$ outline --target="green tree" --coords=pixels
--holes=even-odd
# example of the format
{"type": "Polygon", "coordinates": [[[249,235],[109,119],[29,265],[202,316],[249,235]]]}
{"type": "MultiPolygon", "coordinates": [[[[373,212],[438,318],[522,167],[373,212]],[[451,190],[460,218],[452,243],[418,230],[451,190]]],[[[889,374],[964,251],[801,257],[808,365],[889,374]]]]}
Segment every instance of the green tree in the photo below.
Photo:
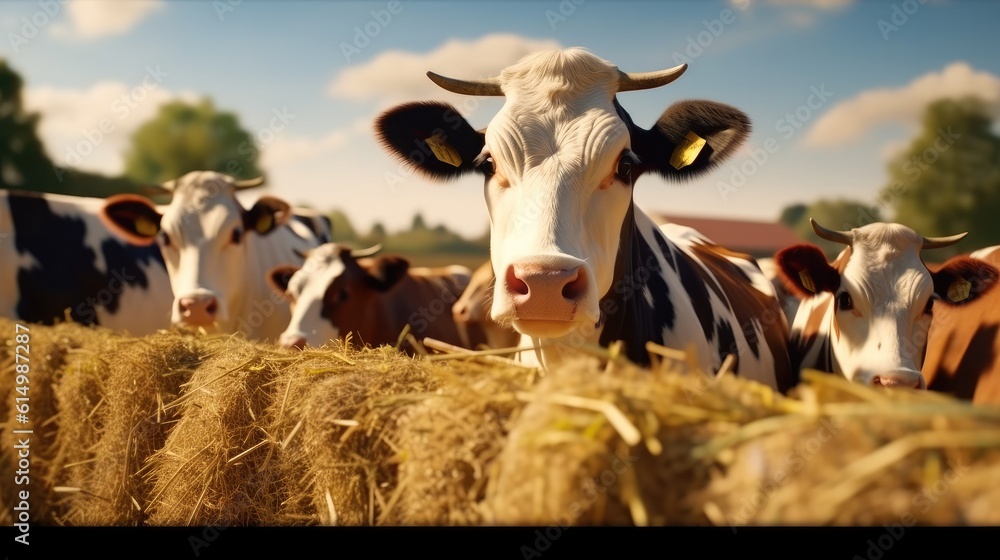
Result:
{"type": "Polygon", "coordinates": [[[419,231],[423,231],[428,229],[422,214],[416,213],[414,216],[411,226],[411,231],[415,232],[419,231]]]}
{"type": "Polygon", "coordinates": [[[779,217],[779,222],[794,230],[806,217],[806,213],[808,209],[808,205],[801,203],[797,203],[788,206],[783,209],[779,217]]]}
{"type": "Polygon", "coordinates": [[[0,188],[13,189],[50,190],[58,185],[59,179],[41,141],[36,132],[40,117],[38,113],[29,113],[25,111],[22,98],[23,78],[9,66],[5,60],[0,59],[0,188]]]}
{"type": "Polygon", "coordinates": [[[879,200],[894,210],[894,221],[904,224],[925,236],[944,236],[969,231],[965,240],[951,247],[935,250],[935,258],[944,258],[1000,242],[1000,220],[996,219],[1000,205],[1000,139],[991,129],[993,122],[987,105],[979,99],[967,97],[959,99],[944,99],[930,104],[925,111],[921,128],[905,150],[890,162],[888,168],[890,183],[881,191],[879,200]]]}
{"type": "Polygon", "coordinates": [[[820,247],[828,257],[832,259],[844,249],[844,245],[819,238],[812,229],[809,218],[813,219],[822,226],[829,229],[848,231],[854,228],[861,227],[873,222],[882,221],[881,214],[878,207],[855,201],[843,199],[822,199],[809,205],[802,219],[793,229],[799,237],[820,247]]]}
{"type": "Polygon", "coordinates": [[[342,210],[335,209],[327,213],[332,225],[333,237],[332,241],[339,243],[352,243],[358,241],[358,235],[346,214],[342,210]]]}
{"type": "Polygon", "coordinates": [[[132,145],[126,156],[126,176],[140,182],[160,183],[196,170],[208,170],[222,172],[240,179],[254,178],[263,174],[257,165],[259,152],[253,137],[242,128],[236,114],[217,111],[211,100],[206,98],[195,104],[177,101],[163,105],[155,117],[141,126],[132,136],[132,145]]]}

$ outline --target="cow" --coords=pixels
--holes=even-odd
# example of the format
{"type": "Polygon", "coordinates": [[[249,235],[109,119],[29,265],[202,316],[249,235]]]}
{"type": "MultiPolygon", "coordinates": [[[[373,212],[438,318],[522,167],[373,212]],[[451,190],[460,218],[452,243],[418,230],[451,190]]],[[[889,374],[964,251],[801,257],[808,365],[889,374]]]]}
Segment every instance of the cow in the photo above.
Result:
{"type": "Polygon", "coordinates": [[[162,191],[171,195],[170,203],[162,209],[143,196],[121,193],[108,198],[100,211],[100,216],[109,229],[135,247],[159,247],[169,277],[173,300],[168,308],[171,325],[229,334],[239,333],[251,340],[274,343],[291,317],[286,300],[273,294],[264,277],[267,271],[279,265],[302,263],[301,254],[330,240],[330,221],[304,209],[297,218],[289,203],[272,196],[260,196],[248,211],[235,196],[237,191],[262,185],[263,178],[240,181],[215,171],[193,171],[161,185],[162,191]]]}
{"type": "MultiPolygon", "coordinates": [[[[927,337],[927,350],[922,372],[929,390],[946,393],[976,404],[1000,405],[1000,289],[992,289],[964,306],[943,306],[935,311],[927,337]]],[[[994,268],[1000,269],[1000,245],[972,251],[968,257],[982,261],[994,268]]],[[[971,292],[976,287],[974,278],[971,292]]]]}
{"type": "Polygon", "coordinates": [[[521,338],[521,334],[508,326],[502,325],[491,319],[489,312],[489,298],[495,278],[491,262],[487,261],[473,271],[468,286],[452,307],[452,311],[455,323],[466,330],[478,328],[484,332],[488,345],[492,348],[513,348],[519,345],[521,338]]]}
{"type": "Polygon", "coordinates": [[[428,72],[428,77],[439,86],[457,94],[504,97],[504,104],[482,132],[473,128],[455,108],[442,102],[408,102],[389,109],[376,117],[375,135],[385,150],[405,166],[441,182],[476,173],[483,179],[491,236],[490,257],[496,278],[492,294],[491,317],[514,328],[538,346],[541,365],[548,369],[583,344],[606,346],[621,340],[624,356],[642,367],[651,363],[647,342],[690,350],[697,368],[716,373],[730,354],[736,357],[732,372],[783,391],[795,384],[787,356],[787,325],[771,285],[751,256],[734,252],[670,223],[660,227],[633,202],[633,184],[644,173],[679,182],[701,176],[730,157],[748,136],[752,125],[747,115],[734,107],[706,100],[685,100],[668,107],[651,130],[637,127],[617,99],[617,93],[661,87],[682,76],[687,64],[656,72],[628,73],[580,47],[531,53],[491,78],[471,82],[428,72]]]}
{"type": "MultiPolygon", "coordinates": [[[[459,347],[464,342],[450,312],[451,307],[469,283],[471,272],[467,267],[457,265],[441,268],[411,267],[409,259],[396,255],[369,256],[373,250],[354,250],[339,243],[326,243],[308,252],[302,266],[285,265],[273,267],[265,278],[275,293],[287,299],[292,309],[292,315],[278,343],[287,348],[319,347],[332,340],[346,338],[349,332],[356,347],[390,345],[395,346],[407,325],[418,340],[428,337],[459,347]]],[[[401,348],[412,356],[417,350],[407,343],[401,348]]],[[[485,343],[485,335],[471,338],[471,344],[485,343]]]]}
{"type": "Polygon", "coordinates": [[[955,313],[991,292],[1000,273],[989,263],[966,257],[952,258],[931,272],[920,257],[922,251],[951,246],[960,241],[967,233],[944,237],[925,237],[901,224],[876,222],[846,231],[829,230],[810,218],[813,229],[820,238],[847,245],[831,263],[819,248],[809,243],[781,249],[774,258],[786,283],[801,300],[791,331],[790,350],[794,368],[810,368],[843,375],[848,379],[862,384],[888,387],[927,388],[927,381],[921,371],[926,352],[932,357],[938,350],[928,350],[928,331],[940,313],[955,313]]]}
{"type": "Polygon", "coordinates": [[[799,299],[795,294],[787,285],[780,273],[777,265],[772,257],[756,259],[761,270],[773,285],[778,299],[786,318],[787,323],[791,325],[794,320],[799,304],[799,299]]]}
{"type": "Polygon", "coordinates": [[[0,191],[0,296],[0,315],[17,320],[48,325],[67,320],[86,325],[101,326],[140,337],[170,327],[170,305],[173,298],[166,268],[161,254],[157,246],[137,246],[126,243],[108,228],[99,216],[105,200],[100,198],[62,195],[25,191],[0,191]]]}

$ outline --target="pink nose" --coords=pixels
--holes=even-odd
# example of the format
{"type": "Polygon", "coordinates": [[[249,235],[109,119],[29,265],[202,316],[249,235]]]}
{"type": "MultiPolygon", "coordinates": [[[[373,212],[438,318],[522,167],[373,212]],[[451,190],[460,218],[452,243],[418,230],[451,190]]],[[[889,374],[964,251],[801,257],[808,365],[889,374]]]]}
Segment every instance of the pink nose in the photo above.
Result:
{"type": "Polygon", "coordinates": [[[586,293],[588,281],[585,269],[579,266],[569,269],[562,269],[530,264],[516,264],[509,267],[506,274],[506,288],[509,295],[513,300],[518,319],[525,320],[567,321],[573,320],[578,302],[586,293]]]}
{"type": "Polygon", "coordinates": [[[467,304],[456,304],[453,308],[453,319],[457,322],[469,322],[471,319],[471,315],[470,306],[467,304]]]}
{"type": "Polygon", "coordinates": [[[214,321],[218,308],[218,304],[217,299],[213,296],[196,296],[192,297],[181,298],[178,303],[180,314],[185,323],[194,326],[204,326],[211,325],[214,321]]]}
{"type": "Polygon", "coordinates": [[[872,381],[873,386],[913,388],[918,389],[923,388],[923,380],[921,375],[916,376],[904,374],[887,373],[873,376],[872,381]]]}

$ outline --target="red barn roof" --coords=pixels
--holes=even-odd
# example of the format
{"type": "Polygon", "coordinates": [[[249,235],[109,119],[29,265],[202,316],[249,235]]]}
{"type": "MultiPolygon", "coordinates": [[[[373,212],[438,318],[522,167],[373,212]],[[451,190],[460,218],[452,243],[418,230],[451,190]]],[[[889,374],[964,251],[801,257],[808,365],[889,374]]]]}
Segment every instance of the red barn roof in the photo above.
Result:
{"type": "Polygon", "coordinates": [[[789,227],[777,222],[770,222],[716,218],[650,213],[650,217],[660,224],[669,222],[691,227],[717,244],[732,250],[751,254],[756,257],[769,257],[783,248],[804,242],[789,227]]]}

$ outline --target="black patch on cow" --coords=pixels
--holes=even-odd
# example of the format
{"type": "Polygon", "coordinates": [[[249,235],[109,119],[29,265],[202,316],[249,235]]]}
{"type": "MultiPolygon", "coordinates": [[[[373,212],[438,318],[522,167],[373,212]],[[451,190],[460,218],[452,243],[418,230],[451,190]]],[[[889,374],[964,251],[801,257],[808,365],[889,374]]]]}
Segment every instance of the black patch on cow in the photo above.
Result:
{"type": "Polygon", "coordinates": [[[637,231],[634,220],[634,203],[631,203],[622,227],[612,287],[600,302],[603,327],[599,343],[605,347],[617,340],[623,340],[628,359],[640,365],[649,365],[650,359],[645,347],[645,341],[652,341],[662,345],[664,329],[673,329],[676,321],[676,312],[671,301],[669,288],[663,277],[657,254],[637,231]],[[648,288],[653,298],[653,306],[649,305],[642,293],[642,287],[648,288]]]}
{"type": "Polygon", "coordinates": [[[102,272],[95,267],[96,249],[83,244],[87,234],[85,221],[77,217],[59,216],[52,212],[46,199],[39,195],[12,194],[7,198],[15,234],[15,247],[19,254],[31,256],[37,263],[30,268],[21,268],[16,272],[19,295],[16,312],[21,320],[50,325],[64,319],[67,308],[73,321],[89,325],[99,324],[95,308],[102,307],[113,313],[118,310],[122,285],[148,287],[148,278],[139,266],[140,262],[147,265],[152,261],[165,268],[158,246],[136,247],[114,239],[103,240],[100,249],[108,270],[102,272]]]}
{"type": "MultiPolygon", "coordinates": [[[[685,253],[681,252],[677,261],[677,272],[685,292],[689,299],[698,319],[706,340],[712,340],[714,331],[715,317],[711,304],[708,287],[711,285],[718,295],[718,287],[706,282],[694,267],[699,265],[689,256],[685,253]]],[[[661,231],[656,231],[656,236],[662,236],[661,231]]]]}
{"type": "Polygon", "coordinates": [[[717,341],[719,356],[723,358],[728,354],[732,354],[738,357],[739,353],[734,332],[728,322],[723,319],[718,322],[716,326],[717,336],[717,341]]]}

